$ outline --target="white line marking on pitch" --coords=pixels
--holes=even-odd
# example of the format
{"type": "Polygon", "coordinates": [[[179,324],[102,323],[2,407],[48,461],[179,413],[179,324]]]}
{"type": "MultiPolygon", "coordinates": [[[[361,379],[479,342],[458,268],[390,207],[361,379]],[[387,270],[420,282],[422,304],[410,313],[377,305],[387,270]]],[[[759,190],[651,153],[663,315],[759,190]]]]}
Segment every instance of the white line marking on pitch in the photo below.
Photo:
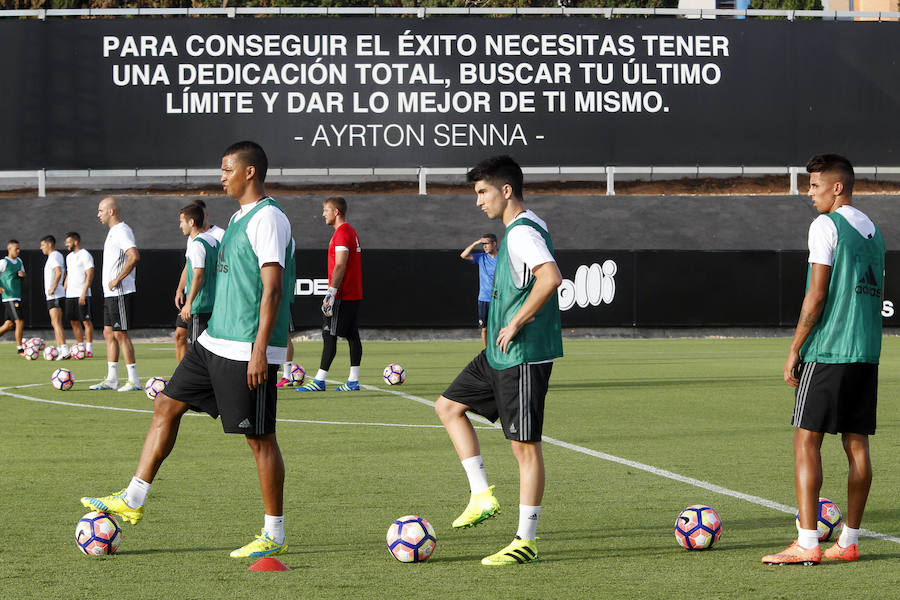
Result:
{"type": "MultiPolygon", "coordinates": [[[[793,515],[797,512],[795,508],[760,497],[747,494],[726,488],[712,483],[678,474],[670,471],[566,442],[544,435],[541,441],[576,452],[650,473],[668,479],[793,515]]],[[[66,406],[152,414],[152,410],[101,406],[42,399],[9,392],[8,389],[34,387],[50,384],[42,383],[0,388],[0,394],[24,400],[66,406]]],[[[315,424],[368,426],[422,428],[441,428],[443,425],[422,425],[352,422],[276,419],[280,422],[315,424]]],[[[435,402],[397,390],[361,384],[362,389],[392,394],[433,408],[435,402]]],[[[900,544],[900,537],[880,533],[860,528],[860,535],[900,544]]],[[[470,419],[489,425],[488,428],[499,429],[499,426],[478,415],[470,414],[470,419]]],[[[189,416],[207,416],[200,413],[185,413],[189,416]]]]}

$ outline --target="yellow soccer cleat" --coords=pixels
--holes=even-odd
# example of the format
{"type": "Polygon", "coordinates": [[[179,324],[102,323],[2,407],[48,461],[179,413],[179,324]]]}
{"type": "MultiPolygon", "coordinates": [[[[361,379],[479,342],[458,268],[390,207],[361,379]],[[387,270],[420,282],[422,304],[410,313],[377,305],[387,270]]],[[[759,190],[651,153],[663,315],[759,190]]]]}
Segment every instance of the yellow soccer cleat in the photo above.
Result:
{"type": "Polygon", "coordinates": [[[90,508],[98,512],[109,514],[120,517],[125,521],[135,524],[140,521],[143,515],[143,506],[134,508],[128,505],[125,499],[126,488],[119,492],[102,498],[82,497],[81,502],[84,507],[90,508]]]}
{"type": "Polygon", "coordinates": [[[495,487],[491,485],[488,489],[477,494],[472,494],[469,502],[466,508],[463,512],[452,524],[452,528],[465,528],[474,526],[489,518],[493,517],[500,512],[500,506],[498,501],[494,496],[492,491],[495,487]]]}
{"type": "Polygon", "coordinates": [[[496,566],[520,564],[537,561],[538,557],[538,553],[536,544],[536,540],[524,540],[517,536],[509,545],[498,552],[482,559],[482,565],[496,566]]]}
{"type": "Polygon", "coordinates": [[[258,537],[254,540],[246,545],[231,552],[229,557],[236,558],[255,558],[271,556],[283,554],[287,551],[287,544],[283,543],[279,544],[269,537],[264,528],[258,537]]]}

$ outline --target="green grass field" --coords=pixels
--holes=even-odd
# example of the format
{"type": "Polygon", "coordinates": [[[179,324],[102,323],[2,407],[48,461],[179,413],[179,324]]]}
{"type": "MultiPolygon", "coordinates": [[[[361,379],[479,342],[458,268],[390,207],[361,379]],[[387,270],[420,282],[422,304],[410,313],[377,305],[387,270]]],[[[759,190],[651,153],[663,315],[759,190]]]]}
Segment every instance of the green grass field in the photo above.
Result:
{"type": "MultiPolygon", "coordinates": [[[[229,551],[249,541],[261,529],[263,513],[252,456],[241,436],[223,436],[219,423],[201,415],[184,418],[178,443],[155,481],[140,525],[126,525],[119,554],[102,560],[81,556],[72,540],[82,495],[103,495],[123,488],[132,477],[153,404],[140,393],[90,392],[86,386],[106,375],[102,344],[92,360],[65,363],[78,380],[73,391],[57,392],[47,384],[55,364],[16,358],[11,343],[0,344],[0,400],[3,410],[0,504],[6,538],[0,549],[0,587],[5,598],[535,598],[718,598],[893,597],[900,583],[900,338],[886,337],[881,370],[878,432],[872,442],[875,477],[863,527],[886,537],[861,539],[862,561],[809,567],[765,567],[759,557],[785,547],[795,536],[793,517],[770,504],[794,506],[790,419],[794,399],[780,377],[787,339],[570,340],[554,369],[544,425],[547,486],[539,529],[540,562],[516,567],[483,567],[479,559],[507,544],[516,531],[518,470],[501,432],[479,423],[485,467],[503,508],[500,516],[472,530],[456,532],[448,526],[467,502],[468,484],[450,443],[430,405],[478,349],[478,342],[366,342],[362,381],[371,387],[353,394],[280,392],[278,437],[287,464],[286,525],[290,550],[282,558],[291,572],[248,572],[249,561],[228,558],[229,551]],[[427,517],[436,528],[438,543],[433,557],[422,565],[399,564],[385,550],[384,534],[394,518],[412,513],[427,517]],[[687,552],[678,547],[671,531],[678,511],[694,502],[712,505],[724,520],[724,535],[711,551],[687,552]],[[407,367],[407,383],[395,389],[381,383],[381,369],[391,361],[407,367]],[[703,482],[760,499],[753,500],[699,487],[703,482]],[[696,482],[676,481],[664,472],[695,478],[696,482]]],[[[844,507],[846,463],[838,438],[829,436],[824,447],[825,495],[844,507]]],[[[138,344],[140,376],[169,375],[175,366],[171,344],[138,344]]],[[[318,363],[320,343],[299,343],[296,358],[312,371],[318,363]]],[[[331,375],[336,381],[346,374],[347,350],[342,342],[331,375]]]]}

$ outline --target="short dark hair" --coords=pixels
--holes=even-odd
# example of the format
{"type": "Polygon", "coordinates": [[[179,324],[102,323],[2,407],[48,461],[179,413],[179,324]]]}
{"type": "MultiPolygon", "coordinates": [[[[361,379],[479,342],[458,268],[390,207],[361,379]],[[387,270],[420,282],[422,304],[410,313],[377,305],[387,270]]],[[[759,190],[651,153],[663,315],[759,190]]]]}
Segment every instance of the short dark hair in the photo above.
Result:
{"type": "Polygon", "coordinates": [[[65,237],[67,238],[71,238],[78,242],[80,242],[80,234],[74,231],[70,232],[66,233],[65,237]]]}
{"type": "Polygon", "coordinates": [[[496,243],[497,241],[497,236],[493,233],[486,233],[481,237],[489,239],[491,242],[496,243]]]}
{"type": "Polygon", "coordinates": [[[233,144],[224,151],[222,156],[236,155],[239,161],[246,165],[255,167],[258,180],[264,183],[268,167],[268,160],[264,151],[260,145],[252,141],[242,141],[233,144]]]}
{"type": "Polygon", "coordinates": [[[500,155],[483,160],[467,173],[467,183],[473,183],[483,180],[499,188],[508,183],[512,188],[513,195],[519,199],[523,199],[523,176],[521,168],[516,161],[507,155],[500,155]]]}
{"type": "Polygon", "coordinates": [[[54,248],[56,244],[56,240],[54,236],[49,234],[45,236],[39,241],[43,242],[47,242],[54,246],[54,248]]]}
{"type": "Polygon", "coordinates": [[[838,180],[843,184],[844,188],[848,194],[852,194],[855,180],[855,176],[853,167],[849,160],[841,155],[833,154],[819,154],[811,157],[807,163],[806,167],[807,173],[829,173],[837,176],[838,180]]]}
{"type": "Polygon", "coordinates": [[[199,228],[203,226],[205,217],[203,210],[200,206],[195,203],[191,203],[179,210],[179,214],[184,216],[186,222],[193,221],[195,227],[199,228]]]}
{"type": "Polygon", "coordinates": [[[191,204],[194,204],[198,206],[205,211],[207,207],[205,201],[201,199],[195,199],[193,200],[192,200],[191,204]]]}
{"type": "Polygon", "coordinates": [[[338,210],[338,211],[344,219],[346,219],[348,208],[347,202],[344,197],[337,196],[333,196],[326,199],[325,204],[327,204],[338,210]]]}
{"type": "Polygon", "coordinates": [[[15,239],[11,239],[7,242],[7,246],[11,244],[17,244],[21,245],[19,241],[15,239]]]}

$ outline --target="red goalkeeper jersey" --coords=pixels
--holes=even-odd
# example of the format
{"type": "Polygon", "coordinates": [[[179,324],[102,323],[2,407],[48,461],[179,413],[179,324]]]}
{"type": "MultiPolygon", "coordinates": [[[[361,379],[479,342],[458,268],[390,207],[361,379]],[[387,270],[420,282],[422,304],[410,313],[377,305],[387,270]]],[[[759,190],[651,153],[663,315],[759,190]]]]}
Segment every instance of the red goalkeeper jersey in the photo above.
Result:
{"type": "Polygon", "coordinates": [[[356,230],[348,223],[343,223],[335,231],[331,239],[328,250],[328,274],[330,287],[335,264],[335,256],[336,250],[349,251],[348,261],[342,284],[338,291],[336,298],[346,300],[362,300],[362,287],[361,249],[356,230]]]}

